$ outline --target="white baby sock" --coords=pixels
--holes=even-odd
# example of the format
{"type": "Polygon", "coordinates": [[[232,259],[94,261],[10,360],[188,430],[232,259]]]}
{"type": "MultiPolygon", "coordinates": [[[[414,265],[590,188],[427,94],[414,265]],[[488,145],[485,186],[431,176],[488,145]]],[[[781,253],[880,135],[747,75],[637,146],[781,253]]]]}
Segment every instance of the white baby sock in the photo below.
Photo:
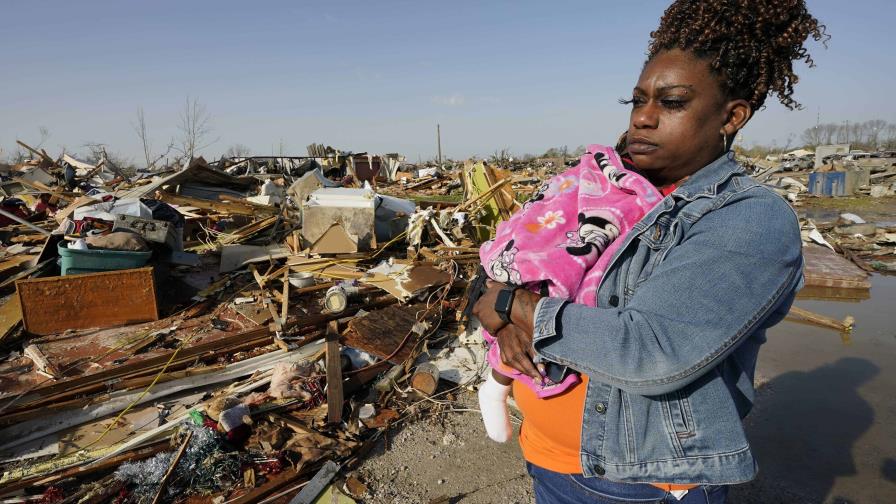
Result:
{"type": "Polygon", "coordinates": [[[478,394],[482,418],[489,438],[497,442],[504,443],[510,439],[512,431],[507,404],[507,400],[511,389],[510,385],[500,385],[490,373],[480,388],[478,394]]]}

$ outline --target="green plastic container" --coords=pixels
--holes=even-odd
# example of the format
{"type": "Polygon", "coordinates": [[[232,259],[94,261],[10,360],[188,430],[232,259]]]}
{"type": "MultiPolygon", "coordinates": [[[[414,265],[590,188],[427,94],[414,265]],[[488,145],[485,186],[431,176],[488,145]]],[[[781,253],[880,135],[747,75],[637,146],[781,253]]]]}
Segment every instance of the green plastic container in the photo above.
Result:
{"type": "Polygon", "coordinates": [[[69,275],[138,268],[145,265],[153,252],[116,251],[95,249],[85,250],[68,249],[65,241],[58,243],[61,272],[62,276],[69,275]]]}

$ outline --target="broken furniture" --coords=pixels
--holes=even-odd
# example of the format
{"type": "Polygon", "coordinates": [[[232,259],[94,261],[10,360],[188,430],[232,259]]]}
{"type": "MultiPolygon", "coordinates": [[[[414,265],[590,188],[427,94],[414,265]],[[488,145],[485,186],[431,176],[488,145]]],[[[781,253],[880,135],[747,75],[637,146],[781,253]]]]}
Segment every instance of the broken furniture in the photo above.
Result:
{"type": "Polygon", "coordinates": [[[155,283],[152,268],[141,268],[89,274],[20,280],[16,284],[24,326],[27,332],[38,335],[49,335],[74,329],[100,328],[158,320],[155,283]]]}

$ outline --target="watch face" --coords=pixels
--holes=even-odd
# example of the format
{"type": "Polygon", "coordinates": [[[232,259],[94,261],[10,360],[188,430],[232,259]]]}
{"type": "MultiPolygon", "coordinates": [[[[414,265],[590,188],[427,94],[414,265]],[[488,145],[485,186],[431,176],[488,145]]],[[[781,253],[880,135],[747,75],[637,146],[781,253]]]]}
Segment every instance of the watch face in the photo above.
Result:
{"type": "Polygon", "coordinates": [[[498,294],[496,300],[496,305],[495,310],[500,314],[508,314],[510,310],[510,306],[512,298],[513,291],[508,289],[502,289],[498,294]]]}

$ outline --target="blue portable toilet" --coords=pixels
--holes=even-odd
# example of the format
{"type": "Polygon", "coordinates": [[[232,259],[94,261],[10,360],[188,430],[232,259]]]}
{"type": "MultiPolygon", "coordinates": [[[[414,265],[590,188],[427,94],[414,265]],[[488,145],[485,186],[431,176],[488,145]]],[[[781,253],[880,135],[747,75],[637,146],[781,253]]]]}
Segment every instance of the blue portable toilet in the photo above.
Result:
{"type": "Polygon", "coordinates": [[[808,188],[810,194],[829,196],[847,196],[846,184],[847,172],[813,172],[809,174],[809,184],[808,188]]]}

